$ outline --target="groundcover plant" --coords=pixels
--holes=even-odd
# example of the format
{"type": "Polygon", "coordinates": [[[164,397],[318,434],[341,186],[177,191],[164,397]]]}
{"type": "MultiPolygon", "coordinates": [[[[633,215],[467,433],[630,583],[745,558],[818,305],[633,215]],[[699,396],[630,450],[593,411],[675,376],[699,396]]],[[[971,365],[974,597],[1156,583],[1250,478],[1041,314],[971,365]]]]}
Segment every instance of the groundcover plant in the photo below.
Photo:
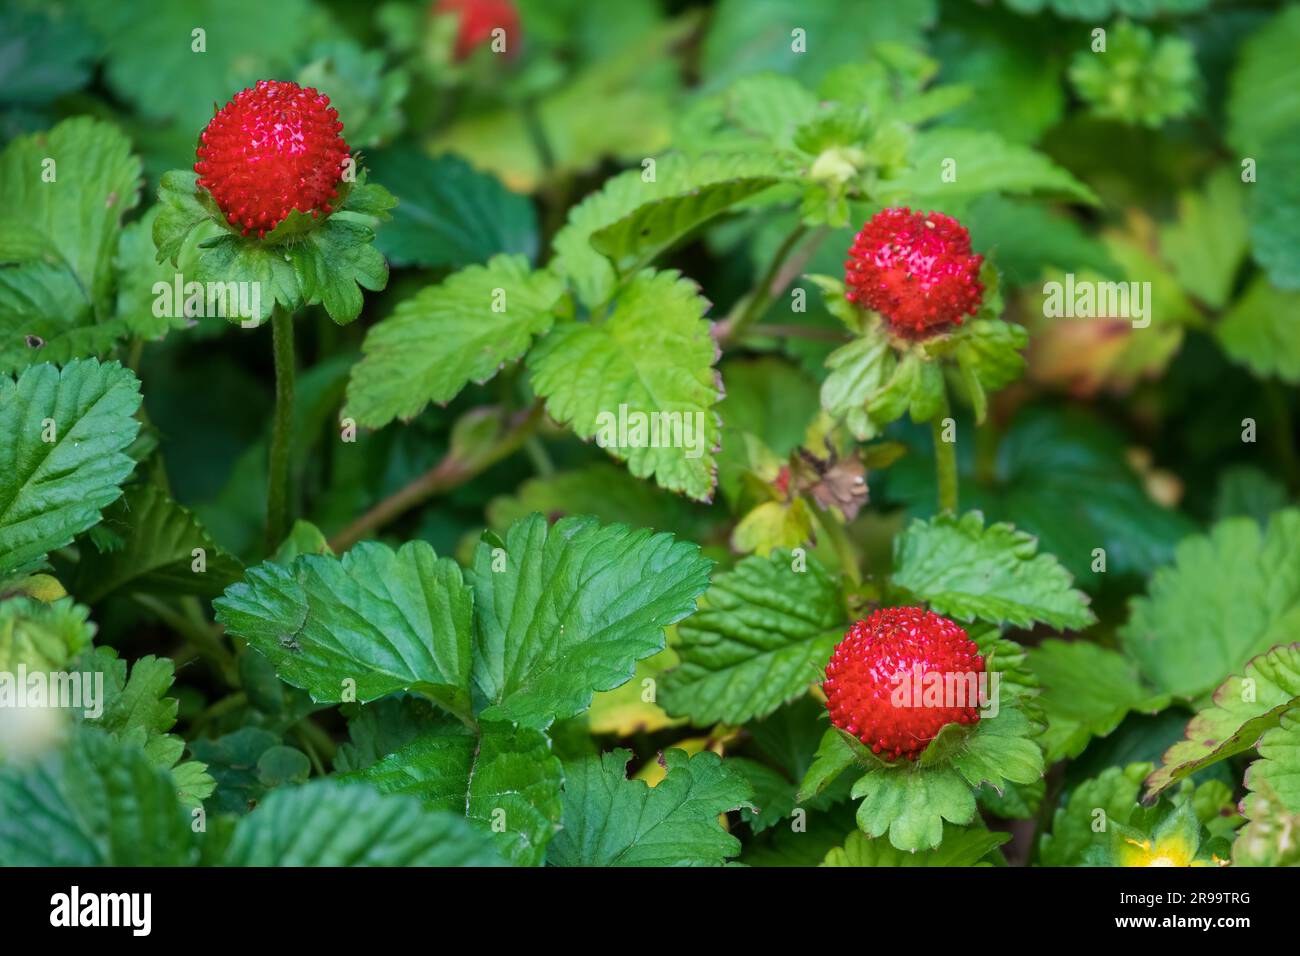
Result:
{"type": "Polygon", "coordinates": [[[924,866],[1273,866],[1300,863],[1300,465],[1293,420],[1300,368],[1300,4],[1198,0],[619,0],[10,2],[0,14],[0,863],[9,865],[924,866]]]}

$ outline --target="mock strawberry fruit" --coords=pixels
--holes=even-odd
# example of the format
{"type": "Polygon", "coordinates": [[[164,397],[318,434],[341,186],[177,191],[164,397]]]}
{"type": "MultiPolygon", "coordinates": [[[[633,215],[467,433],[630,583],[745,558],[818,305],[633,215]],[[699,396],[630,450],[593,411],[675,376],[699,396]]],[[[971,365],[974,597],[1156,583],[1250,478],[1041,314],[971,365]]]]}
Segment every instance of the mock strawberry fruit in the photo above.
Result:
{"type": "Polygon", "coordinates": [[[978,279],[983,256],[972,254],[969,233],[957,220],[939,213],[922,214],[905,207],[885,209],[873,216],[856,236],[846,263],[847,299],[880,313],[897,335],[910,339],[924,339],[960,324],[964,316],[976,314],[985,289],[978,279]]]}
{"type": "Polygon", "coordinates": [[[316,90],[290,82],[264,80],[238,93],[216,114],[201,134],[194,168],[199,177],[198,185],[208,190],[230,223],[260,238],[280,224],[295,208],[314,217],[331,213],[350,154],[336,110],[329,106],[329,98],[316,90]]]}
{"type": "Polygon", "coordinates": [[[945,724],[952,723],[973,724],[979,721],[979,684],[986,663],[964,630],[949,619],[917,607],[879,609],[866,620],[856,622],[836,646],[828,663],[823,687],[832,724],[853,735],[882,758],[915,760],[945,724]]]}
{"type": "Polygon", "coordinates": [[[519,25],[518,13],[512,0],[438,0],[434,9],[437,14],[457,15],[459,22],[454,54],[455,60],[460,61],[468,57],[475,49],[491,40],[494,29],[501,28],[506,32],[506,55],[513,53],[519,25]]]}

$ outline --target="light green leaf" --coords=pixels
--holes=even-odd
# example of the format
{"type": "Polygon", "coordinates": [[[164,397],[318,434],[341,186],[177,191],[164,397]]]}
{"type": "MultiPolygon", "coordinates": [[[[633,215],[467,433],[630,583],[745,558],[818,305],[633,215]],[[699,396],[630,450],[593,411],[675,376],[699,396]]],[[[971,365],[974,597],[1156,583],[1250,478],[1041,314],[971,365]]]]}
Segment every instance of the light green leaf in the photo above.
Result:
{"type": "Polygon", "coordinates": [[[620,749],[565,765],[563,828],[552,842],[547,855],[549,864],[563,866],[719,866],[740,851],[740,842],[724,830],[718,821],[719,814],[752,806],[750,784],[715,754],[706,751],[691,757],[677,748],[664,752],[661,758],[668,772],[656,788],[625,777],[630,751],[620,749]]]}
{"type": "Polygon", "coordinates": [[[843,847],[836,847],[827,854],[820,866],[827,867],[964,867],[977,865],[993,851],[1011,839],[1011,834],[990,831],[978,828],[956,828],[949,825],[945,827],[940,847],[920,852],[903,852],[883,839],[871,839],[861,831],[855,831],[848,836],[843,847]]]}
{"type": "Polygon", "coordinates": [[[1245,205],[1246,185],[1226,166],[1208,177],[1202,191],[1179,195],[1177,220],[1162,227],[1160,231],[1160,245],[1163,258],[1168,262],[1178,281],[1186,290],[1210,307],[1218,309],[1226,305],[1248,244],[1245,205]]]}
{"type": "Polygon", "coordinates": [[[716,204],[730,196],[740,182],[753,184],[774,175],[773,159],[763,156],[686,156],[671,154],[657,159],[653,179],[646,181],[643,169],[630,170],[607,180],[601,189],[570,210],[567,225],[554,237],[555,269],[574,284],[580,300],[590,308],[605,302],[615,290],[617,275],[614,265],[593,246],[593,237],[604,229],[613,230],[605,237],[609,242],[622,235],[614,249],[635,246],[635,237],[626,234],[631,220],[644,217],[654,228],[652,246],[659,248],[681,236],[674,232],[671,214],[665,224],[648,221],[659,216],[654,203],[665,202],[662,211],[688,213],[682,224],[689,229],[726,208],[716,204]],[[697,206],[690,200],[693,192],[712,197],[697,206]]]}
{"type": "Polygon", "coordinates": [[[916,520],[894,541],[895,584],[928,603],[936,612],[964,621],[981,620],[1027,628],[1038,622],[1060,629],[1083,629],[1095,621],[1087,596],[1072,587],[1072,576],[1050,555],[1037,553],[1037,540],[1005,523],[985,527],[982,513],[969,512],[962,516],[939,515],[928,522],[916,520]]]}
{"type": "Polygon", "coordinates": [[[1265,782],[1261,781],[1257,789],[1248,795],[1247,801],[1250,808],[1249,821],[1238,833],[1232,847],[1232,865],[1237,866],[1300,866],[1300,843],[1293,837],[1300,826],[1300,813],[1288,809],[1265,782]]]}
{"type": "Polygon", "coordinates": [[[1174,564],[1155,571],[1146,595],[1132,601],[1129,621],[1118,631],[1122,645],[1157,690],[1194,698],[1214,688],[1225,676],[1239,671],[1250,658],[1294,637],[1300,618],[1300,510],[1290,509],[1276,513],[1265,530],[1251,518],[1230,518],[1215,525],[1208,534],[1189,537],[1177,547],[1174,564]]]}
{"type": "Polygon", "coordinates": [[[271,5],[255,0],[198,0],[182,5],[144,7],[133,4],[107,4],[81,0],[74,5],[101,39],[107,56],[106,79],[112,90],[151,119],[176,121],[196,132],[212,117],[213,106],[260,79],[287,75],[323,24],[308,0],[291,0],[271,5]],[[194,53],[192,31],[200,24],[205,31],[205,52],[194,53]]]}
{"type": "Polygon", "coordinates": [[[241,577],[243,568],[238,559],[219,548],[191,513],[153,484],[134,486],[104,514],[104,526],[121,536],[122,546],[103,552],[90,545],[82,548],[74,590],[82,600],[93,604],[120,588],[139,593],[168,595],[189,594],[214,597],[241,577]],[[202,552],[200,570],[196,570],[196,549],[202,552]]]}
{"type": "Polygon", "coordinates": [[[761,192],[778,181],[776,174],[712,181],[686,192],[645,203],[610,225],[602,227],[591,235],[590,242],[595,250],[610,259],[619,272],[634,272],[647,265],[701,225],[740,202],[761,192]]]}
{"type": "Polygon", "coordinates": [[[171,775],[153,764],[138,746],[122,743],[101,732],[83,727],[59,750],[47,754],[35,762],[0,764],[0,866],[175,866],[195,863],[196,851],[188,814],[177,797],[171,775]]]}
{"type": "Polygon", "coordinates": [[[1085,48],[1076,52],[1067,72],[1075,90],[1099,118],[1156,128],[1193,110],[1197,103],[1199,76],[1194,48],[1189,41],[1175,35],[1156,36],[1144,27],[1122,20],[1110,28],[1104,51],[1085,48]]]}
{"type": "Polygon", "coordinates": [[[193,762],[179,763],[187,745],[180,736],[169,733],[176,723],[179,704],[176,699],[165,696],[175,681],[175,666],[170,658],[147,655],[136,660],[130,669],[112,648],[97,648],[70,665],[79,672],[104,675],[102,711],[98,716],[86,716],[84,720],[120,741],[141,747],[146,756],[157,766],[171,771],[177,795],[187,807],[196,808],[213,793],[216,785],[203,763],[193,762]]]}
{"type": "Polygon", "coordinates": [[[987,413],[987,393],[1002,388],[1019,378],[1025,369],[1026,362],[1022,352],[1030,340],[1026,328],[996,319],[978,319],[962,326],[953,335],[953,352],[978,424],[983,424],[987,413]]]}
{"type": "Polygon", "coordinates": [[[1110,823],[1127,823],[1136,808],[1143,779],[1151,769],[1151,764],[1138,763],[1122,767],[1109,767],[1098,776],[1077,785],[1055,811],[1051,832],[1042,836],[1039,848],[1039,862],[1046,866],[1077,866],[1086,863],[1089,847],[1103,847],[1109,840],[1110,823]],[[1104,824],[1106,829],[1095,829],[1100,824],[1104,824]]]}
{"type": "Polygon", "coordinates": [[[854,746],[844,733],[832,726],[827,728],[822,737],[813,760],[803,778],[795,802],[803,804],[823,793],[846,770],[857,762],[854,746]]]}
{"type": "Polygon", "coordinates": [[[1263,24],[1240,45],[1237,65],[1231,77],[1227,109],[1228,141],[1241,157],[1255,161],[1255,181],[1249,188],[1250,234],[1254,257],[1277,287],[1294,290],[1300,287],[1300,183],[1292,173],[1300,159],[1300,105],[1295,92],[1300,82],[1300,70],[1290,52],[1300,40],[1300,9],[1291,4],[1263,24]]]}
{"type": "Polygon", "coordinates": [[[663,680],[661,703],[670,714],[689,717],[693,723],[704,727],[716,722],[740,724],[771,713],[784,702],[804,694],[810,685],[820,679],[831,651],[848,624],[838,583],[815,560],[807,559],[806,570],[795,571],[791,552],[782,549],[766,557],[748,557],[731,571],[718,575],[696,613],[678,627],[680,642],[676,647],[682,663],[663,680]]]}
{"type": "Polygon", "coordinates": [[[120,496],[120,486],[136,464],[124,452],[139,431],[139,422],[133,417],[140,403],[139,383],[134,374],[115,362],[102,365],[94,360],[75,360],[60,370],[51,365],[32,366],[16,380],[0,374],[0,434],[7,436],[0,444],[0,575],[40,562],[47,552],[71,543],[73,537],[98,522],[101,510],[120,496]]]}
{"type": "Polygon", "coordinates": [[[1279,290],[1261,276],[1254,280],[1243,295],[1232,305],[1213,330],[1228,356],[1238,364],[1247,367],[1259,377],[1275,376],[1290,384],[1300,383],[1300,293],[1279,290]]]}
{"type": "Polygon", "coordinates": [[[821,394],[822,407],[837,419],[842,420],[860,441],[876,436],[884,422],[872,414],[873,402],[894,378],[898,363],[895,353],[887,339],[876,330],[871,330],[829,355],[825,363],[830,371],[822,385],[821,394]]]}
{"type": "Polygon", "coordinates": [[[702,69],[706,82],[715,87],[755,72],[773,71],[795,75],[806,82],[816,82],[835,66],[867,59],[877,44],[892,43],[921,46],[924,31],[935,21],[936,4],[930,0],[874,6],[868,16],[854,0],[807,0],[795,7],[784,0],[724,0],[714,9],[702,51],[702,69]],[[793,28],[805,30],[806,49],[796,49],[791,40],[793,28]]]}
{"type": "Polygon", "coordinates": [[[1264,866],[1294,866],[1300,863],[1300,843],[1294,838],[1300,826],[1300,746],[1300,711],[1293,710],[1282,715],[1278,726],[1265,732],[1258,744],[1260,757],[1247,768],[1245,782],[1248,792],[1242,803],[1243,812],[1249,821],[1237,836],[1232,849],[1233,865],[1264,866]]]}
{"type": "Polygon", "coordinates": [[[558,326],[535,347],[528,360],[533,385],[553,418],[572,427],[581,439],[595,438],[614,457],[627,461],[630,472],[637,477],[654,477],[659,485],[699,500],[710,501],[717,480],[714,453],[719,444],[720,423],[714,408],[721,396],[715,362],[719,352],[703,316],[708,306],[695,285],[675,272],[646,272],[635,277],[617,298],[612,314],[602,322],[569,323],[558,326]],[[634,429],[633,421],[644,421],[641,430],[634,429]]]}
{"type": "Polygon", "coordinates": [[[590,703],[593,692],[615,689],[632,676],[636,662],[664,648],[664,629],[689,614],[708,585],[709,564],[694,545],[675,541],[670,535],[612,525],[602,526],[590,518],[564,518],[549,529],[543,516],[535,515],[514,525],[500,544],[502,554],[488,540],[479,543],[469,581],[473,588],[475,609],[473,684],[481,720],[508,720],[539,729],[582,712],[590,703]]]}
{"type": "Polygon", "coordinates": [[[433,157],[408,147],[395,147],[366,155],[371,177],[389,188],[398,200],[392,220],[377,231],[376,244],[394,266],[460,268],[485,262],[501,253],[535,259],[538,244],[536,214],[529,198],[510,192],[493,175],[479,171],[459,157],[449,154],[433,157]]]}
{"type": "MultiPolygon", "coordinates": [[[[1232,675],[1215,691],[1212,705],[1198,712],[1188,725],[1185,737],[1164,754],[1162,765],[1147,779],[1147,801],[1152,800],[1171,786],[1203,768],[1254,747],[1264,733],[1277,726],[1285,713],[1300,704],[1300,642],[1276,648],[1249,661],[1243,669],[1243,676],[1232,675]]],[[[1300,810],[1299,801],[1293,809],[1300,810]]]]}
{"type": "Polygon", "coordinates": [[[49,604],[27,596],[0,599],[0,672],[14,673],[20,665],[25,665],[29,671],[57,671],[90,645],[96,629],[88,620],[89,609],[66,596],[49,604]]]}
{"type": "Polygon", "coordinates": [[[883,185],[879,201],[888,204],[908,204],[925,207],[933,205],[948,208],[990,192],[1018,195],[1029,194],[1048,194],[1083,203],[1096,204],[1098,199],[1089,188],[1045,156],[1026,147],[1009,143],[990,132],[941,127],[918,136],[909,158],[914,168],[908,173],[883,185]],[[955,161],[956,177],[945,182],[943,172],[948,161],[955,161]]]}
{"type": "Polygon", "coordinates": [[[1048,724],[1041,741],[1050,764],[1059,759],[1077,757],[1092,738],[1108,736],[1130,711],[1153,713],[1169,704],[1168,696],[1155,694],[1142,683],[1135,664],[1121,654],[1085,641],[1066,642],[1052,639],[1028,650],[1028,661],[1041,686],[1041,695],[1037,698],[1048,724]]]}
{"type": "Polygon", "coordinates": [[[35,361],[66,362],[72,358],[103,353],[126,329],[111,319],[112,263],[121,217],[138,203],[141,167],[126,137],[112,125],[85,117],[66,120],[51,130],[14,139],[0,155],[0,372],[22,369],[35,361]]]}
{"type": "Polygon", "coordinates": [[[238,824],[224,860],[226,866],[336,867],[341,866],[496,866],[502,864],[489,839],[455,814],[427,809],[414,797],[382,794],[366,784],[319,780],[296,787],[276,790],[238,824]]]}
{"type": "Polygon", "coordinates": [[[864,775],[852,788],[853,799],[863,798],[856,815],[859,828],[874,838],[888,833],[890,844],[900,850],[913,851],[938,848],[944,836],[944,821],[964,826],[974,819],[977,804],[971,789],[953,768],[944,767],[936,769],[877,770],[864,775]]]}
{"type": "Polygon", "coordinates": [[[364,426],[381,427],[396,418],[411,420],[431,402],[446,404],[470,382],[481,384],[492,378],[506,363],[518,359],[538,336],[550,330],[563,290],[562,282],[549,272],[531,272],[523,256],[497,256],[485,266],[470,266],[400,302],[393,314],[371,328],[363,344],[363,359],[353,367],[344,414],[364,426]]]}
{"type": "Polygon", "coordinates": [[[321,555],[301,555],[288,567],[268,562],[248,570],[244,582],[232,586],[214,604],[218,619],[231,633],[246,639],[269,659],[282,679],[309,692],[317,702],[338,702],[354,690],[356,701],[365,702],[402,689],[426,694],[459,716],[469,714],[470,638],[473,598],[453,560],[437,557],[431,545],[413,540],[396,552],[377,542],[362,542],[339,558],[321,555]]]}
{"type": "Polygon", "coordinates": [[[384,792],[417,794],[429,807],[465,815],[481,832],[491,833],[498,851],[514,865],[539,866],[560,819],[561,763],[551,752],[548,738],[537,731],[484,722],[480,735],[458,723],[445,718],[409,744],[353,776],[371,782],[384,792]]]}

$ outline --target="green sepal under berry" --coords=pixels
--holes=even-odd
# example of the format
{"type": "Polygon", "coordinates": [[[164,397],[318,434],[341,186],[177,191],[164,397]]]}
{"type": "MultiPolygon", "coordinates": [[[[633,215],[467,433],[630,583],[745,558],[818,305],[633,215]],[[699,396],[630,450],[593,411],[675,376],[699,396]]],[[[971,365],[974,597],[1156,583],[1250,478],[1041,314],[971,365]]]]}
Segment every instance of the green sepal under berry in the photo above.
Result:
{"type": "Polygon", "coordinates": [[[985,630],[976,637],[987,664],[989,703],[997,706],[973,725],[947,724],[915,761],[884,761],[851,735],[835,727],[828,728],[800,788],[798,799],[801,803],[824,791],[840,774],[855,765],[867,771],[853,786],[852,798],[862,800],[857,812],[858,827],[874,838],[888,833],[890,843],[898,849],[911,851],[935,848],[943,838],[944,821],[963,826],[975,818],[979,788],[987,786],[1000,795],[1011,784],[1032,784],[1044,775],[1043,752],[1036,739],[1042,729],[1028,695],[1032,678],[1023,665],[1023,655],[1012,652],[1016,645],[1000,638],[996,631],[985,630]]]}
{"type": "Polygon", "coordinates": [[[255,282],[259,290],[256,314],[242,318],[264,321],[277,303],[292,312],[319,303],[340,326],[354,320],[360,314],[363,288],[377,292],[387,285],[388,265],[373,243],[375,225],[387,218],[396,201],[382,186],[366,183],[363,171],[354,183],[340,182],[337,208],[328,216],[317,218],[296,209],[263,239],[245,235],[229,224],[208,191],[198,187],[196,173],[174,169],[161,178],[158,198],[162,208],[154,223],[153,235],[159,262],[170,260],[175,266],[187,238],[195,228],[213,233],[198,243],[194,274],[185,279],[202,283],[255,282]]]}
{"type": "Polygon", "coordinates": [[[920,343],[894,335],[885,320],[875,312],[859,308],[846,300],[844,282],[821,274],[807,277],[821,289],[827,307],[857,338],[833,352],[825,361],[830,373],[822,385],[822,405],[836,420],[844,422],[860,441],[876,437],[885,426],[909,413],[913,422],[927,422],[939,415],[945,407],[945,377],[941,359],[950,358],[960,390],[974,408],[977,421],[982,423],[987,413],[988,393],[1017,380],[1026,366],[1022,351],[1028,338],[1026,330],[997,318],[1002,310],[997,269],[987,261],[980,271],[986,293],[977,315],[920,343]]]}

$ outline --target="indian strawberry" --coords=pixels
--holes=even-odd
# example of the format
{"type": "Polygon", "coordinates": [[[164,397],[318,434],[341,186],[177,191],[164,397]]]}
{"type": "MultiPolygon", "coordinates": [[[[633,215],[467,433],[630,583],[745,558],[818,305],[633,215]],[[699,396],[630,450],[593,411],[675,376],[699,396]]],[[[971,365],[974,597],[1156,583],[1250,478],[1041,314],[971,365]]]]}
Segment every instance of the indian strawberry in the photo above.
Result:
{"type": "Polygon", "coordinates": [[[915,760],[944,725],[951,723],[973,724],[979,721],[978,683],[986,665],[977,648],[960,626],[946,618],[917,606],[880,609],[865,620],[856,622],[834,648],[823,685],[832,724],[853,735],[882,758],[915,760]]]}
{"type": "Polygon", "coordinates": [[[454,53],[455,60],[460,61],[465,59],[476,49],[492,39],[493,30],[500,28],[505,31],[508,54],[512,53],[519,25],[518,13],[512,0],[438,0],[434,8],[435,13],[458,16],[459,22],[454,53]]]}
{"type": "Polygon", "coordinates": [[[286,219],[294,208],[315,217],[331,213],[350,154],[336,110],[329,106],[329,98],[314,89],[291,82],[264,80],[236,94],[211,120],[200,136],[195,167],[199,186],[208,190],[230,223],[261,238],[286,219]]]}
{"type": "Polygon", "coordinates": [[[869,220],[855,238],[846,263],[847,299],[880,313],[896,334],[907,339],[925,339],[961,323],[964,316],[976,314],[985,289],[978,278],[983,257],[972,253],[969,232],[956,220],[943,214],[914,212],[905,207],[884,209],[869,220]]]}

